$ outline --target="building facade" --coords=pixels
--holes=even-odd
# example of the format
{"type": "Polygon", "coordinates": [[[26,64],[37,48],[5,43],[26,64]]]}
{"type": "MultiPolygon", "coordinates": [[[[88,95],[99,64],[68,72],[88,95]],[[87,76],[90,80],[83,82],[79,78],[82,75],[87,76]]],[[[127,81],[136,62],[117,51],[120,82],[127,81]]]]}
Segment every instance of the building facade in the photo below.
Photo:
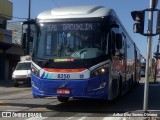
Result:
{"type": "Polygon", "coordinates": [[[23,49],[17,45],[13,44],[12,43],[12,30],[8,30],[7,27],[7,20],[11,20],[12,18],[13,7],[13,3],[8,0],[0,0],[0,67],[1,71],[0,76],[0,81],[7,80],[11,79],[12,70],[16,65],[19,60],[21,55],[24,55],[23,49]]]}

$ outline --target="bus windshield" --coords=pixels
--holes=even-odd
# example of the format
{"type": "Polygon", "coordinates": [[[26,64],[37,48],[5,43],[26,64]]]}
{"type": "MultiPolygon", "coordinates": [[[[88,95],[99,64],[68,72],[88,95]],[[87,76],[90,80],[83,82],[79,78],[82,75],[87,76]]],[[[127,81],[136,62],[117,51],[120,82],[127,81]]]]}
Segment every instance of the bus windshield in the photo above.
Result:
{"type": "Polygon", "coordinates": [[[102,36],[100,30],[100,23],[43,23],[39,24],[40,27],[37,33],[36,44],[35,42],[34,51],[34,56],[39,58],[46,59],[61,59],[65,58],[82,59],[86,59],[95,58],[100,56],[106,54],[106,41],[100,36],[102,36]]]}

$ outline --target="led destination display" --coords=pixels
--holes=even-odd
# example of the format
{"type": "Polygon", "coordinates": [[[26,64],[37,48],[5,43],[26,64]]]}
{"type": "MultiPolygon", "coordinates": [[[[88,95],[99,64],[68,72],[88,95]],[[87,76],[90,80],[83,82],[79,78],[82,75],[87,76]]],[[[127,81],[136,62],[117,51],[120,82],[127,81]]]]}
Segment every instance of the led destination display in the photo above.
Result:
{"type": "Polygon", "coordinates": [[[46,28],[48,32],[51,31],[78,31],[76,30],[81,31],[92,31],[97,29],[95,28],[99,28],[99,24],[97,23],[67,23],[65,24],[48,24],[47,23],[46,28]]]}

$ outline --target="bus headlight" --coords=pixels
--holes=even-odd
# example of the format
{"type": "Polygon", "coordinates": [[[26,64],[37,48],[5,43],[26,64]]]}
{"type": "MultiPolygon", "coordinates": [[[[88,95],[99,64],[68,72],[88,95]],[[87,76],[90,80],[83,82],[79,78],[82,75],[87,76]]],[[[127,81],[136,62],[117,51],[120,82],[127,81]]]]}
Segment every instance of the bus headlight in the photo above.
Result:
{"type": "Polygon", "coordinates": [[[31,69],[32,73],[36,75],[38,78],[39,76],[39,70],[35,67],[32,65],[31,69]]]}
{"type": "Polygon", "coordinates": [[[105,74],[106,72],[107,74],[109,67],[108,69],[108,65],[104,65],[102,66],[97,68],[91,72],[91,77],[94,77],[105,74]]]}

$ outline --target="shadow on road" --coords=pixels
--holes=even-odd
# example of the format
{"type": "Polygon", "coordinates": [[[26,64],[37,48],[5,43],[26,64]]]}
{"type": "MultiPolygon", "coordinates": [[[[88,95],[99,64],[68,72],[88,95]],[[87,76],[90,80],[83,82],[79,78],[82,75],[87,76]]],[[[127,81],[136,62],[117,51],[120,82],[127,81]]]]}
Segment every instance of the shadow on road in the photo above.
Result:
{"type": "Polygon", "coordinates": [[[138,108],[138,110],[142,109],[142,105],[143,99],[142,101],[143,95],[143,84],[139,84],[139,85],[134,87],[132,91],[129,92],[123,96],[113,101],[109,101],[91,100],[75,100],[71,100],[67,103],[61,103],[55,106],[48,106],[47,109],[59,111],[80,112],[101,112],[99,113],[106,112],[123,112],[137,110],[138,108]]]}
{"type": "MultiPolygon", "coordinates": [[[[129,92],[120,98],[117,99],[111,102],[107,101],[89,100],[72,100],[67,103],[60,103],[62,104],[48,106],[47,109],[53,110],[60,111],[85,112],[97,112],[97,111],[102,113],[103,112],[125,112],[130,111],[143,110],[143,105],[144,89],[144,85],[145,84],[141,83],[140,84],[136,86],[129,92]]],[[[155,84],[157,85],[149,85],[149,95],[148,106],[148,110],[160,110],[160,94],[159,96],[160,90],[160,84],[155,84]]]]}
{"type": "MultiPolygon", "coordinates": [[[[145,84],[141,83],[140,84],[136,86],[129,92],[120,98],[117,99],[111,102],[107,101],[91,100],[88,99],[82,100],[71,99],[68,103],[60,103],[55,100],[54,99],[52,103],[42,104],[40,105],[38,101],[40,100],[44,100],[45,102],[44,98],[42,99],[31,99],[35,102],[31,103],[0,103],[0,106],[3,105],[18,106],[23,107],[38,108],[42,107],[46,108],[50,111],[67,112],[72,112],[98,113],[103,113],[110,112],[108,113],[118,112],[118,113],[131,111],[142,110],[143,110],[143,105],[144,89],[144,85],[145,84]]],[[[157,85],[150,85],[149,88],[149,103],[148,110],[160,110],[160,84],[155,84],[157,85]]]]}

